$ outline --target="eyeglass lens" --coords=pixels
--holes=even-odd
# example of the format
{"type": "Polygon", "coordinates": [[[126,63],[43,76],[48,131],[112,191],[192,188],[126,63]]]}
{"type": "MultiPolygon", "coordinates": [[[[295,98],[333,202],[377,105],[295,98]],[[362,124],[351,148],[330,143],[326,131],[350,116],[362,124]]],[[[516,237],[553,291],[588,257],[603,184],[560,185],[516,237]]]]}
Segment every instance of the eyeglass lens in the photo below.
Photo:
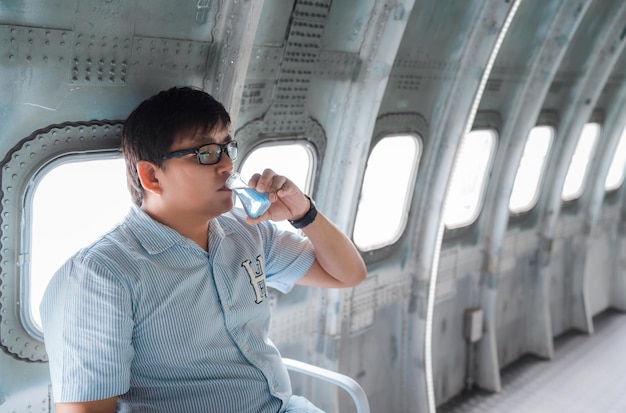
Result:
{"type": "Polygon", "coordinates": [[[208,144],[198,149],[198,158],[202,164],[208,165],[215,164],[220,162],[222,153],[224,147],[226,150],[228,155],[231,160],[236,160],[237,156],[237,146],[236,142],[232,141],[224,145],[214,144],[208,144]]]}

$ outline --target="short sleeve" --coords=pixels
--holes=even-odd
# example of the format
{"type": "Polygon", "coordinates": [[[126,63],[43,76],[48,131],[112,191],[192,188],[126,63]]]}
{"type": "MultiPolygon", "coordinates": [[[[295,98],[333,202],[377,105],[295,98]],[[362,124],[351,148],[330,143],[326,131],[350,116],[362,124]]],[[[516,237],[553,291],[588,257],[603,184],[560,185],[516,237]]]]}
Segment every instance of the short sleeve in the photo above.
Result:
{"type": "Polygon", "coordinates": [[[119,279],[101,265],[83,256],[79,255],[66,263],[54,276],[44,295],[40,309],[43,327],[45,344],[49,358],[54,397],[56,402],[73,402],[97,400],[118,396],[128,391],[130,384],[130,368],[134,353],[131,342],[133,326],[131,295],[129,289],[119,279]]]}
{"type": "Polygon", "coordinates": [[[266,261],[267,283],[269,287],[274,288],[283,293],[288,293],[299,279],[303,277],[310,268],[315,260],[315,252],[312,244],[306,237],[302,237],[289,231],[280,231],[273,225],[268,224],[263,233],[266,257],[266,261]]]}

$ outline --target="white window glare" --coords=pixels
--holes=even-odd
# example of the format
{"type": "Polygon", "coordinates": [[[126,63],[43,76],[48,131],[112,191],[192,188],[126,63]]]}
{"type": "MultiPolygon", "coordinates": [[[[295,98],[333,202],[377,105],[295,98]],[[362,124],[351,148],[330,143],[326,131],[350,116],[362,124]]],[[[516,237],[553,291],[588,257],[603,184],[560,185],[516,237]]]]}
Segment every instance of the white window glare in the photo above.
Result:
{"type": "Polygon", "coordinates": [[[531,131],[527,139],[524,150],[516,175],[509,204],[509,210],[513,213],[519,213],[527,211],[533,208],[537,202],[539,190],[539,184],[546,165],[547,155],[554,136],[554,129],[549,126],[536,126],[531,131]]]}
{"type": "Polygon", "coordinates": [[[481,205],[487,176],[495,145],[496,136],[494,130],[484,129],[472,131],[462,139],[456,157],[454,169],[449,183],[443,215],[443,221],[447,228],[451,229],[469,225],[476,219],[481,205]]]}
{"type": "MultiPolygon", "coordinates": [[[[240,174],[246,183],[254,173],[262,173],[264,169],[271,169],[278,174],[288,178],[305,193],[310,193],[315,170],[314,152],[309,144],[298,141],[293,141],[286,143],[261,145],[252,151],[245,159],[240,168],[240,174]]],[[[278,228],[294,232],[298,231],[286,221],[280,222],[275,222],[278,228]]],[[[235,206],[242,207],[241,203],[237,198],[235,206]]]]}
{"type": "Polygon", "coordinates": [[[412,198],[421,147],[417,138],[412,135],[396,135],[383,138],[374,147],[369,157],[366,168],[354,227],[353,240],[356,246],[363,251],[367,251],[379,248],[392,244],[399,239],[406,225],[410,203],[412,198]]]}
{"type": "Polygon", "coordinates": [[[74,162],[69,159],[51,169],[42,177],[34,177],[39,181],[36,185],[32,196],[31,259],[26,293],[29,304],[30,314],[24,321],[36,330],[41,331],[39,307],[44,291],[57,269],[69,258],[81,248],[90,244],[124,218],[131,205],[130,196],[127,188],[124,162],[122,158],[108,159],[88,159],[84,156],[76,156],[74,162]]]}
{"type": "Polygon", "coordinates": [[[562,197],[563,201],[569,201],[578,198],[582,193],[585,179],[591,157],[598,137],[600,132],[600,125],[597,123],[588,123],[584,126],[580,136],[568,170],[562,192],[562,197]]]}
{"type": "Polygon", "coordinates": [[[615,151],[613,157],[605,182],[605,191],[611,191],[620,187],[624,180],[626,173],[626,128],[624,128],[621,138],[615,151]]]}

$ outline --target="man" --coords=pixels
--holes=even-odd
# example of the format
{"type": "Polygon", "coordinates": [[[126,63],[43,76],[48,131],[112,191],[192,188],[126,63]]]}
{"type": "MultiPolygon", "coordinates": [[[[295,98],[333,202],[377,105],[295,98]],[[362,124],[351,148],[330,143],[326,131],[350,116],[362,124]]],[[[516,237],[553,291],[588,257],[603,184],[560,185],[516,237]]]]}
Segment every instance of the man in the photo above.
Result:
{"type": "Polygon", "coordinates": [[[55,275],[40,306],[57,412],[319,412],[308,400],[291,394],[289,378],[276,348],[267,337],[270,313],[266,285],[287,293],[296,284],[334,288],[349,287],[358,284],[366,275],[365,265],[351,241],[316,209],[314,203],[289,180],[268,169],[251,177],[250,186],[269,195],[270,210],[256,219],[247,218],[241,209],[233,209],[233,193],[225,186],[237,154],[237,143],[229,136],[230,117],[222,105],[206,93],[190,88],[171,88],[141,103],[126,120],[122,141],[130,192],[135,204],[124,221],[86,249],[75,254],[55,275]],[[307,238],[278,230],[269,220],[288,220],[303,231],[307,238]]]}

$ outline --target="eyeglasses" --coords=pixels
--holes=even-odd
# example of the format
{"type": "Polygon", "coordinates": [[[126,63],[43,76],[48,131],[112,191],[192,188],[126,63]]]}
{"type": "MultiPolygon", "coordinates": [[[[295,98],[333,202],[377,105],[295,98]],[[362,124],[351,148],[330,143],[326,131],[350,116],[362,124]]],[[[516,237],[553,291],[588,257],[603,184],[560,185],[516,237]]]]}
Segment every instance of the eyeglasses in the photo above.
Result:
{"type": "Polygon", "coordinates": [[[237,143],[234,139],[224,144],[216,143],[211,143],[193,148],[180,150],[169,153],[162,158],[164,159],[179,158],[194,153],[196,154],[198,163],[204,165],[212,165],[220,162],[222,154],[226,152],[231,160],[237,160],[238,148],[237,143]]]}

